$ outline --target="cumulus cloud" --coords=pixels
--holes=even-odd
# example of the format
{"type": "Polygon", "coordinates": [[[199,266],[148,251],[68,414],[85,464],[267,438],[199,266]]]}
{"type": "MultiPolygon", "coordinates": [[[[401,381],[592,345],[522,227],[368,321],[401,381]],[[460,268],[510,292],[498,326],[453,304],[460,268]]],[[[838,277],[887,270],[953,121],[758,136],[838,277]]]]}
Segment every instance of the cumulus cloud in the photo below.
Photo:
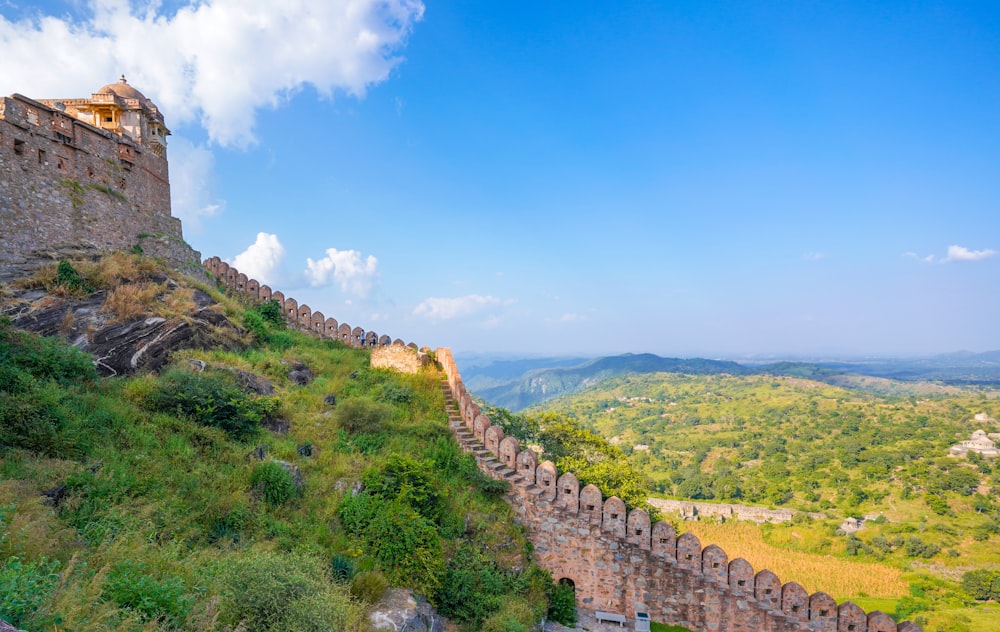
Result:
{"type": "Polygon", "coordinates": [[[413,314],[436,320],[448,320],[471,315],[493,306],[504,304],[501,300],[492,296],[484,296],[476,294],[471,294],[462,297],[444,298],[428,298],[422,302],[414,309],[413,314]]]}
{"type": "Polygon", "coordinates": [[[215,155],[206,147],[196,145],[183,138],[171,142],[171,156],[170,169],[172,214],[182,220],[186,231],[201,232],[201,220],[219,213],[225,204],[214,196],[214,179],[215,155]]]}
{"type": "Polygon", "coordinates": [[[364,259],[359,252],[352,250],[338,250],[334,248],[328,248],[325,257],[316,261],[307,257],[307,268],[305,274],[310,286],[317,287],[337,283],[343,292],[356,295],[362,298],[366,297],[377,279],[377,259],[370,255],[364,259]]]}
{"type": "Polygon", "coordinates": [[[924,263],[947,263],[965,261],[981,261],[992,257],[998,254],[998,251],[990,249],[974,250],[958,245],[952,245],[948,247],[946,256],[939,258],[933,254],[922,256],[914,252],[905,252],[903,256],[917,260],[924,263]]]}
{"type": "Polygon", "coordinates": [[[241,272],[263,284],[274,284],[279,278],[279,269],[286,255],[285,249],[278,239],[277,235],[260,232],[257,236],[255,243],[249,246],[246,250],[227,262],[241,272]]]}
{"type": "Polygon", "coordinates": [[[977,261],[986,259],[996,255],[997,251],[991,249],[975,250],[971,250],[962,246],[956,245],[948,246],[947,255],[942,261],[946,262],[961,261],[977,261]]]}
{"type": "Polygon", "coordinates": [[[182,4],[126,0],[83,0],[85,18],[39,16],[11,21],[0,15],[0,45],[4,58],[0,93],[19,92],[35,98],[83,97],[123,74],[167,113],[168,124],[198,120],[217,144],[242,146],[253,142],[256,111],[263,107],[274,107],[308,85],[327,98],[339,91],[362,97],[369,86],[385,79],[400,59],[397,53],[425,9],[420,0],[182,0],[182,4]]]}

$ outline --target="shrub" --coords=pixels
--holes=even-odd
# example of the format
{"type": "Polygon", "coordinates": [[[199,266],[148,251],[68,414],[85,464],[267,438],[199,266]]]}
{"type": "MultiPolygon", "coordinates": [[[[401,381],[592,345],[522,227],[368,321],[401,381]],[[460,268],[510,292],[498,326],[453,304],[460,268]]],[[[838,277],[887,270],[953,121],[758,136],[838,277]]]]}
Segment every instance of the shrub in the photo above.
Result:
{"type": "Polygon", "coordinates": [[[478,624],[498,610],[502,599],[506,591],[506,579],[503,571],[494,562],[483,555],[471,544],[463,544],[448,563],[439,586],[434,595],[434,600],[439,612],[445,616],[465,622],[478,624]]]}
{"type": "Polygon", "coordinates": [[[382,505],[383,510],[375,514],[366,531],[367,548],[387,572],[389,579],[400,584],[412,584],[418,591],[429,592],[436,586],[443,565],[443,553],[437,531],[432,524],[407,505],[397,501],[382,505]]]}
{"type": "Polygon", "coordinates": [[[220,428],[235,439],[242,440],[254,436],[258,431],[261,420],[274,411],[277,402],[272,398],[253,398],[238,388],[230,375],[206,373],[196,374],[183,370],[175,369],[164,375],[157,388],[149,394],[146,405],[156,411],[178,414],[200,424],[220,428]]]}
{"type": "Polygon", "coordinates": [[[504,600],[497,611],[484,621],[481,628],[482,632],[529,632],[535,624],[534,613],[529,603],[524,598],[512,597],[504,600]]]}
{"type": "Polygon", "coordinates": [[[361,629],[361,613],[357,605],[346,595],[338,590],[330,583],[322,560],[302,554],[265,551],[250,551],[231,558],[222,574],[223,594],[220,617],[224,622],[234,626],[241,624],[245,629],[262,632],[294,630],[306,632],[313,631],[361,629]]]}
{"type": "Polygon", "coordinates": [[[103,586],[102,594],[105,599],[116,603],[121,607],[135,612],[141,620],[146,621],[161,618],[172,625],[180,625],[192,607],[193,599],[185,594],[185,586],[179,578],[169,577],[157,580],[141,562],[125,561],[117,565],[108,573],[103,586]]]}
{"type": "Polygon", "coordinates": [[[56,572],[59,566],[58,562],[45,559],[32,563],[26,563],[16,556],[11,556],[0,567],[0,618],[14,625],[20,625],[40,607],[55,586],[58,576],[56,572]]]}
{"type": "Polygon", "coordinates": [[[392,410],[388,405],[365,398],[353,397],[339,403],[334,413],[334,417],[339,426],[347,432],[351,434],[368,433],[373,434],[381,432],[385,427],[392,414],[392,410]]]}
{"type": "Polygon", "coordinates": [[[251,486],[267,504],[273,507],[280,506],[298,494],[298,490],[290,473],[278,463],[273,461],[258,464],[255,468],[250,479],[251,486]]]}
{"type": "Polygon", "coordinates": [[[350,581],[353,579],[357,572],[356,566],[354,562],[351,558],[341,554],[335,554],[331,559],[331,573],[334,580],[343,583],[350,581]]]}
{"type": "Polygon", "coordinates": [[[938,544],[924,542],[918,536],[910,536],[906,541],[904,545],[904,553],[909,557],[916,557],[931,558],[939,552],[941,548],[938,544]]]}
{"type": "Polygon", "coordinates": [[[78,271],[66,260],[59,260],[56,271],[55,284],[56,288],[64,289],[74,293],[90,293],[94,291],[94,287],[82,277],[78,271]]]}
{"type": "Polygon", "coordinates": [[[552,620],[570,627],[575,627],[576,621],[576,604],[575,591],[571,585],[563,583],[553,584],[549,592],[549,604],[548,617],[552,620]]]}
{"type": "Polygon", "coordinates": [[[351,594],[360,600],[367,603],[374,603],[381,599],[384,595],[388,587],[388,582],[384,575],[378,571],[368,571],[357,574],[354,578],[351,584],[351,594]]]}
{"type": "Polygon", "coordinates": [[[282,305],[275,299],[270,299],[256,305],[248,311],[257,314],[264,322],[277,329],[285,329],[286,323],[282,305]]]}
{"type": "Polygon", "coordinates": [[[993,600],[1000,601],[1000,572],[982,569],[965,572],[961,581],[962,589],[972,598],[980,601],[993,600]]]}

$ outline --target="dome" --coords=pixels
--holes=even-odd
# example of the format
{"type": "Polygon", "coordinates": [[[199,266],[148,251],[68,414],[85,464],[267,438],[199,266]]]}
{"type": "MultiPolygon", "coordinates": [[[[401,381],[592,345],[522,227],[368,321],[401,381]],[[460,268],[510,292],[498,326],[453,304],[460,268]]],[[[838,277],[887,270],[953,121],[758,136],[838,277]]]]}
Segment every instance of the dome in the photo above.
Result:
{"type": "Polygon", "coordinates": [[[144,103],[149,100],[139,91],[127,83],[124,75],[122,75],[117,83],[109,84],[100,89],[96,94],[103,94],[112,93],[122,98],[129,99],[136,99],[144,103]]]}

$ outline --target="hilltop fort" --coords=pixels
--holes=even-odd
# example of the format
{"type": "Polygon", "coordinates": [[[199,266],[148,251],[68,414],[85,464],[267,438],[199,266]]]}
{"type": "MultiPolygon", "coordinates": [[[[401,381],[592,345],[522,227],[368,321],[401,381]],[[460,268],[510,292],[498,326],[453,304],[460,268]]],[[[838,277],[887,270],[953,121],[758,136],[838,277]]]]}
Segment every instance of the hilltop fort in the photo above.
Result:
{"type": "MultiPolygon", "coordinates": [[[[463,450],[473,453],[481,471],[510,485],[505,497],[526,529],[539,563],[563,584],[573,587],[578,605],[622,624],[629,617],[648,625],[650,619],[721,632],[915,632],[921,628],[910,622],[897,623],[880,611],[868,613],[850,601],[838,604],[826,593],[809,594],[796,582],[783,583],[772,571],[755,569],[743,558],[730,559],[717,545],[704,546],[690,533],[678,534],[668,522],[653,522],[642,508],[629,509],[618,497],[604,498],[602,491],[593,485],[582,486],[573,472],[560,472],[513,436],[508,436],[480,410],[465,387],[450,351],[444,347],[435,352],[445,374],[444,387],[451,429],[463,450]]],[[[0,99],[0,279],[14,277],[46,260],[133,248],[181,264],[199,263],[201,256],[183,242],[180,221],[171,215],[166,138],[170,133],[158,108],[123,78],[86,98],[34,100],[17,94],[0,99]]],[[[417,345],[341,323],[239,272],[215,256],[204,261],[204,268],[224,286],[257,301],[277,300],[289,325],[357,347],[372,348],[372,365],[415,371],[428,360],[412,349],[417,345]]]]}
{"type": "Polygon", "coordinates": [[[102,87],[86,98],[32,99],[19,94],[0,98],[0,226],[0,279],[15,276],[43,261],[71,255],[84,255],[139,247],[146,253],[180,264],[200,261],[200,256],[183,241],[180,220],[171,215],[166,139],[170,132],[158,107],[122,77],[119,81],[102,87]]]}

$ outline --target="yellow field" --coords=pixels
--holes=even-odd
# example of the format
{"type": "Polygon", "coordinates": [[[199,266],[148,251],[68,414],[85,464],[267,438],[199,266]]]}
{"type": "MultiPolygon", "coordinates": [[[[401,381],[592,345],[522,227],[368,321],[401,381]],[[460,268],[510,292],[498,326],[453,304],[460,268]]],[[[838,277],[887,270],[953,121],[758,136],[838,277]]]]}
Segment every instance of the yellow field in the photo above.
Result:
{"type": "Polygon", "coordinates": [[[695,534],[705,546],[716,543],[729,555],[730,560],[741,557],[750,562],[756,571],[770,569],[784,582],[794,581],[800,584],[810,593],[821,591],[828,593],[838,601],[861,596],[889,598],[897,598],[908,594],[908,584],[903,580],[901,570],[880,564],[853,562],[831,556],[797,552],[777,548],[765,542],[759,528],[752,524],[742,523],[713,524],[704,522],[686,522],[681,524],[682,530],[695,534]]]}

